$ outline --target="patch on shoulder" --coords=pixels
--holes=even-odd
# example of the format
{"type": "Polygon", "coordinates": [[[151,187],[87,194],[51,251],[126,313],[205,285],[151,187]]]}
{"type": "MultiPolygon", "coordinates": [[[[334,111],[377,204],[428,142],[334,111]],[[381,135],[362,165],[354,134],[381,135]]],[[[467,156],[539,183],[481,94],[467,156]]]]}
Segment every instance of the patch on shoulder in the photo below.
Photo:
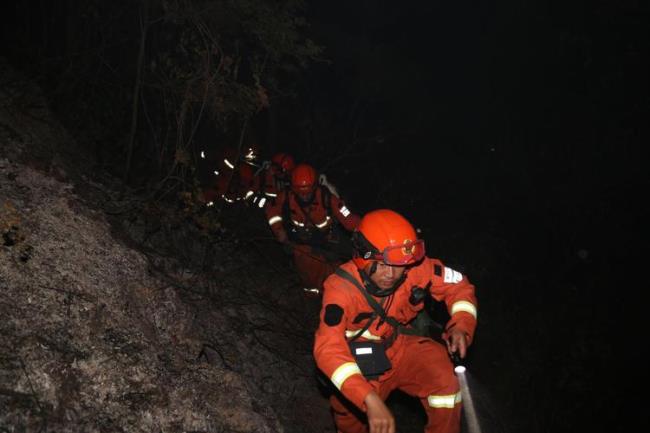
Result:
{"type": "Polygon", "coordinates": [[[344,313],[344,311],[339,305],[335,304],[329,304],[325,307],[324,322],[329,326],[334,326],[338,325],[341,321],[344,313]]]}
{"type": "Polygon", "coordinates": [[[448,267],[444,267],[444,282],[447,283],[457,283],[461,281],[462,281],[463,277],[461,273],[452,269],[448,267]]]}
{"type": "Polygon", "coordinates": [[[442,266],[439,264],[435,264],[434,267],[434,274],[437,276],[441,277],[442,275],[442,266]]]}

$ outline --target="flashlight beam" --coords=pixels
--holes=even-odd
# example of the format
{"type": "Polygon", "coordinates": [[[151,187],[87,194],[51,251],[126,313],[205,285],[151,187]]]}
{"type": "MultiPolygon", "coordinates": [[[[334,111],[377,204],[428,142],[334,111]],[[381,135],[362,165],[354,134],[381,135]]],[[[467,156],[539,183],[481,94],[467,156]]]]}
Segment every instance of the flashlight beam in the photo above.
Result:
{"type": "Polygon", "coordinates": [[[467,381],[465,372],[457,372],[457,375],[460,385],[463,403],[463,408],[468,429],[468,433],[481,433],[481,429],[479,424],[477,415],[467,381]]]}

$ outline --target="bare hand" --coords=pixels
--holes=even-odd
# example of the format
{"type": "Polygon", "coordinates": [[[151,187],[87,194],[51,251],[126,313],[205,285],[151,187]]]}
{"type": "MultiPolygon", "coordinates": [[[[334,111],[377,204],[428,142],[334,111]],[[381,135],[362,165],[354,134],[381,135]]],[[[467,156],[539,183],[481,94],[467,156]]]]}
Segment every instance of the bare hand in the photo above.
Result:
{"type": "Polygon", "coordinates": [[[388,408],[378,395],[374,392],[370,392],[364,401],[366,405],[368,422],[370,429],[370,433],[395,433],[395,420],[392,414],[388,408]]]}
{"type": "Polygon", "coordinates": [[[465,358],[466,353],[468,345],[467,335],[462,331],[453,328],[448,331],[447,337],[447,347],[450,354],[457,352],[461,359],[465,358]]]}

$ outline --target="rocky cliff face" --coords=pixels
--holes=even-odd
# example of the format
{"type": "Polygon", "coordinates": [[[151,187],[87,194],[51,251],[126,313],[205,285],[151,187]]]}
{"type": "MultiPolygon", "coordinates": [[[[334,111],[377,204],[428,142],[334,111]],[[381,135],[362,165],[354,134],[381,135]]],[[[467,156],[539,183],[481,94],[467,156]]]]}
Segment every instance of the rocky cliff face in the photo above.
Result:
{"type": "Polygon", "coordinates": [[[97,181],[96,173],[89,173],[81,144],[73,141],[51,115],[37,88],[0,62],[0,431],[13,432],[49,431],[208,432],[333,432],[326,401],[317,386],[311,354],[311,338],[317,319],[318,301],[305,302],[294,289],[292,277],[278,268],[261,248],[234,234],[216,239],[199,238],[191,229],[166,226],[168,230],[149,230],[145,219],[133,212],[115,212],[109,217],[105,210],[118,194],[113,189],[117,183],[97,181]],[[184,261],[174,256],[174,246],[182,244],[197,255],[184,261]],[[156,244],[172,245],[169,254],[161,254],[156,244]]]}

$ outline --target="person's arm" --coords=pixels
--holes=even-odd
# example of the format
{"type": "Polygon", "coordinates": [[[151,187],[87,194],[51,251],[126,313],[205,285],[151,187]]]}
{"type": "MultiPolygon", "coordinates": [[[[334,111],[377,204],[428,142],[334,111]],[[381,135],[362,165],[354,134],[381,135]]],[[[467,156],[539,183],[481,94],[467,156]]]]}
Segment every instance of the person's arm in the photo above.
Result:
{"type": "Polygon", "coordinates": [[[347,316],[355,314],[346,311],[351,303],[350,290],[345,286],[346,282],[333,273],[325,280],[322,307],[320,314],[320,323],[315,335],[313,354],[318,367],[331,381],[336,388],[351,402],[362,410],[366,412],[366,398],[372,390],[370,383],[366,380],[349,349],[345,336],[347,316]]]}
{"type": "Polygon", "coordinates": [[[345,204],[343,200],[331,194],[330,203],[332,212],[337,219],[343,226],[347,231],[353,231],[359,224],[361,218],[356,214],[352,212],[345,204]]]}
{"type": "Polygon", "coordinates": [[[381,398],[373,391],[371,391],[364,400],[367,409],[366,411],[370,433],[395,433],[396,429],[394,416],[381,398]]]}
{"type": "Polygon", "coordinates": [[[288,242],[288,236],[284,227],[283,218],[282,214],[283,210],[284,200],[289,198],[282,192],[277,198],[274,203],[264,208],[268,223],[277,241],[284,244],[288,242]]]}
{"type": "Polygon", "coordinates": [[[448,345],[450,353],[457,353],[461,358],[465,357],[467,349],[473,340],[477,322],[477,300],[475,294],[475,288],[465,275],[446,266],[436,259],[425,258],[426,269],[431,273],[432,285],[430,291],[432,295],[436,300],[445,302],[450,316],[443,336],[448,345]]]}

